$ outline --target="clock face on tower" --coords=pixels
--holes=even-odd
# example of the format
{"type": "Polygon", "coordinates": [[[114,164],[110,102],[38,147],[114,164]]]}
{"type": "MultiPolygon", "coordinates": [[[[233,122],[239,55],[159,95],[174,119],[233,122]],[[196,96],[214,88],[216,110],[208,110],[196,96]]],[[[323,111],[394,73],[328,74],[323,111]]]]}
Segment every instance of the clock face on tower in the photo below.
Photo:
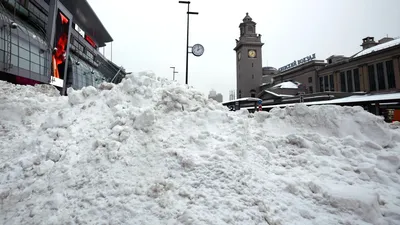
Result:
{"type": "Polygon", "coordinates": [[[256,56],[256,51],[254,50],[249,50],[248,53],[249,58],[255,58],[256,56]]]}

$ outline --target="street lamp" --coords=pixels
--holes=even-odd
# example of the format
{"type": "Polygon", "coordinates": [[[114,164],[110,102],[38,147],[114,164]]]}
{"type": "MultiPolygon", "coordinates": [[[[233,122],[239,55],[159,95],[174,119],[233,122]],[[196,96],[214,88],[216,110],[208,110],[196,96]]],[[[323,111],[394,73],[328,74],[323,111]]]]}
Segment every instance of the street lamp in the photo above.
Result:
{"type": "Polygon", "coordinates": [[[173,81],[175,81],[175,74],[179,72],[175,71],[175,67],[169,67],[173,69],[173,81]]]}
{"type": "Polygon", "coordinates": [[[188,84],[188,63],[189,47],[189,16],[190,14],[194,15],[198,15],[200,13],[196,12],[190,12],[189,8],[190,6],[190,1],[179,1],[179,3],[183,4],[187,4],[188,8],[187,13],[187,36],[186,53],[186,79],[185,83],[188,84]]]}

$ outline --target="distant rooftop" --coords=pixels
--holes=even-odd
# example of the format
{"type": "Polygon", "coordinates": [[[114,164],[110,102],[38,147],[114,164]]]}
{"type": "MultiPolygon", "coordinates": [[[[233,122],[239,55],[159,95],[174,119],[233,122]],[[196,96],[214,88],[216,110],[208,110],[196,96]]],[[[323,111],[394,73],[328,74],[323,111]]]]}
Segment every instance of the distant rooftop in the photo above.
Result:
{"type": "Polygon", "coordinates": [[[362,56],[378,51],[388,48],[398,45],[400,45],[400,38],[398,38],[381,44],[379,44],[377,45],[366,49],[359,52],[353,56],[352,57],[352,58],[356,58],[362,56]]]}

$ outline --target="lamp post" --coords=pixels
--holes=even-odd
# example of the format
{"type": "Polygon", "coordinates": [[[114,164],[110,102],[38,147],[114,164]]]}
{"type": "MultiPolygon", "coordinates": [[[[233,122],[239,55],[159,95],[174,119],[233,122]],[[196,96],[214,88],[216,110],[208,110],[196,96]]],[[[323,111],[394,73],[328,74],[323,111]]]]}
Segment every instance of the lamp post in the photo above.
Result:
{"type": "Polygon", "coordinates": [[[173,69],[173,81],[175,81],[175,74],[179,72],[175,71],[175,67],[169,67],[173,69]]]}
{"type": "Polygon", "coordinates": [[[198,15],[200,13],[196,12],[190,12],[190,1],[179,1],[179,3],[183,4],[187,4],[188,8],[187,13],[187,35],[186,52],[186,79],[185,83],[188,84],[188,64],[189,46],[189,16],[190,14],[194,15],[198,15]]]}

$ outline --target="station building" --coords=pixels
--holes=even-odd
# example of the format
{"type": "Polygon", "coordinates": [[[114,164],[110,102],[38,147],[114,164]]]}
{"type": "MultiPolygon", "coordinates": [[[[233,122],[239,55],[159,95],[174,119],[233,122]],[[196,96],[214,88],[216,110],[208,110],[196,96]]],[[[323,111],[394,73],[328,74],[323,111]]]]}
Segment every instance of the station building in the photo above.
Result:
{"type": "Polygon", "coordinates": [[[56,87],[64,96],[68,87],[76,89],[91,85],[95,86],[104,81],[118,83],[127,74],[124,68],[113,63],[99,52],[99,48],[114,41],[86,0],[0,0],[0,79],[14,83],[27,85],[42,84],[50,84],[56,87]]]}
{"type": "Polygon", "coordinates": [[[260,98],[263,106],[266,110],[276,107],[282,107],[299,102],[303,102],[309,105],[322,104],[357,105],[362,106],[367,110],[378,115],[385,115],[396,114],[400,121],[400,38],[384,37],[377,41],[372,37],[362,38],[360,51],[349,56],[339,55],[333,55],[325,59],[318,59],[315,53],[293,61],[277,69],[273,67],[262,67],[262,46],[261,35],[256,33],[255,28],[256,24],[247,13],[240,26],[240,39],[235,42],[237,79],[237,93],[238,99],[223,103],[228,107],[237,109],[243,107],[253,109],[260,98]]]}

